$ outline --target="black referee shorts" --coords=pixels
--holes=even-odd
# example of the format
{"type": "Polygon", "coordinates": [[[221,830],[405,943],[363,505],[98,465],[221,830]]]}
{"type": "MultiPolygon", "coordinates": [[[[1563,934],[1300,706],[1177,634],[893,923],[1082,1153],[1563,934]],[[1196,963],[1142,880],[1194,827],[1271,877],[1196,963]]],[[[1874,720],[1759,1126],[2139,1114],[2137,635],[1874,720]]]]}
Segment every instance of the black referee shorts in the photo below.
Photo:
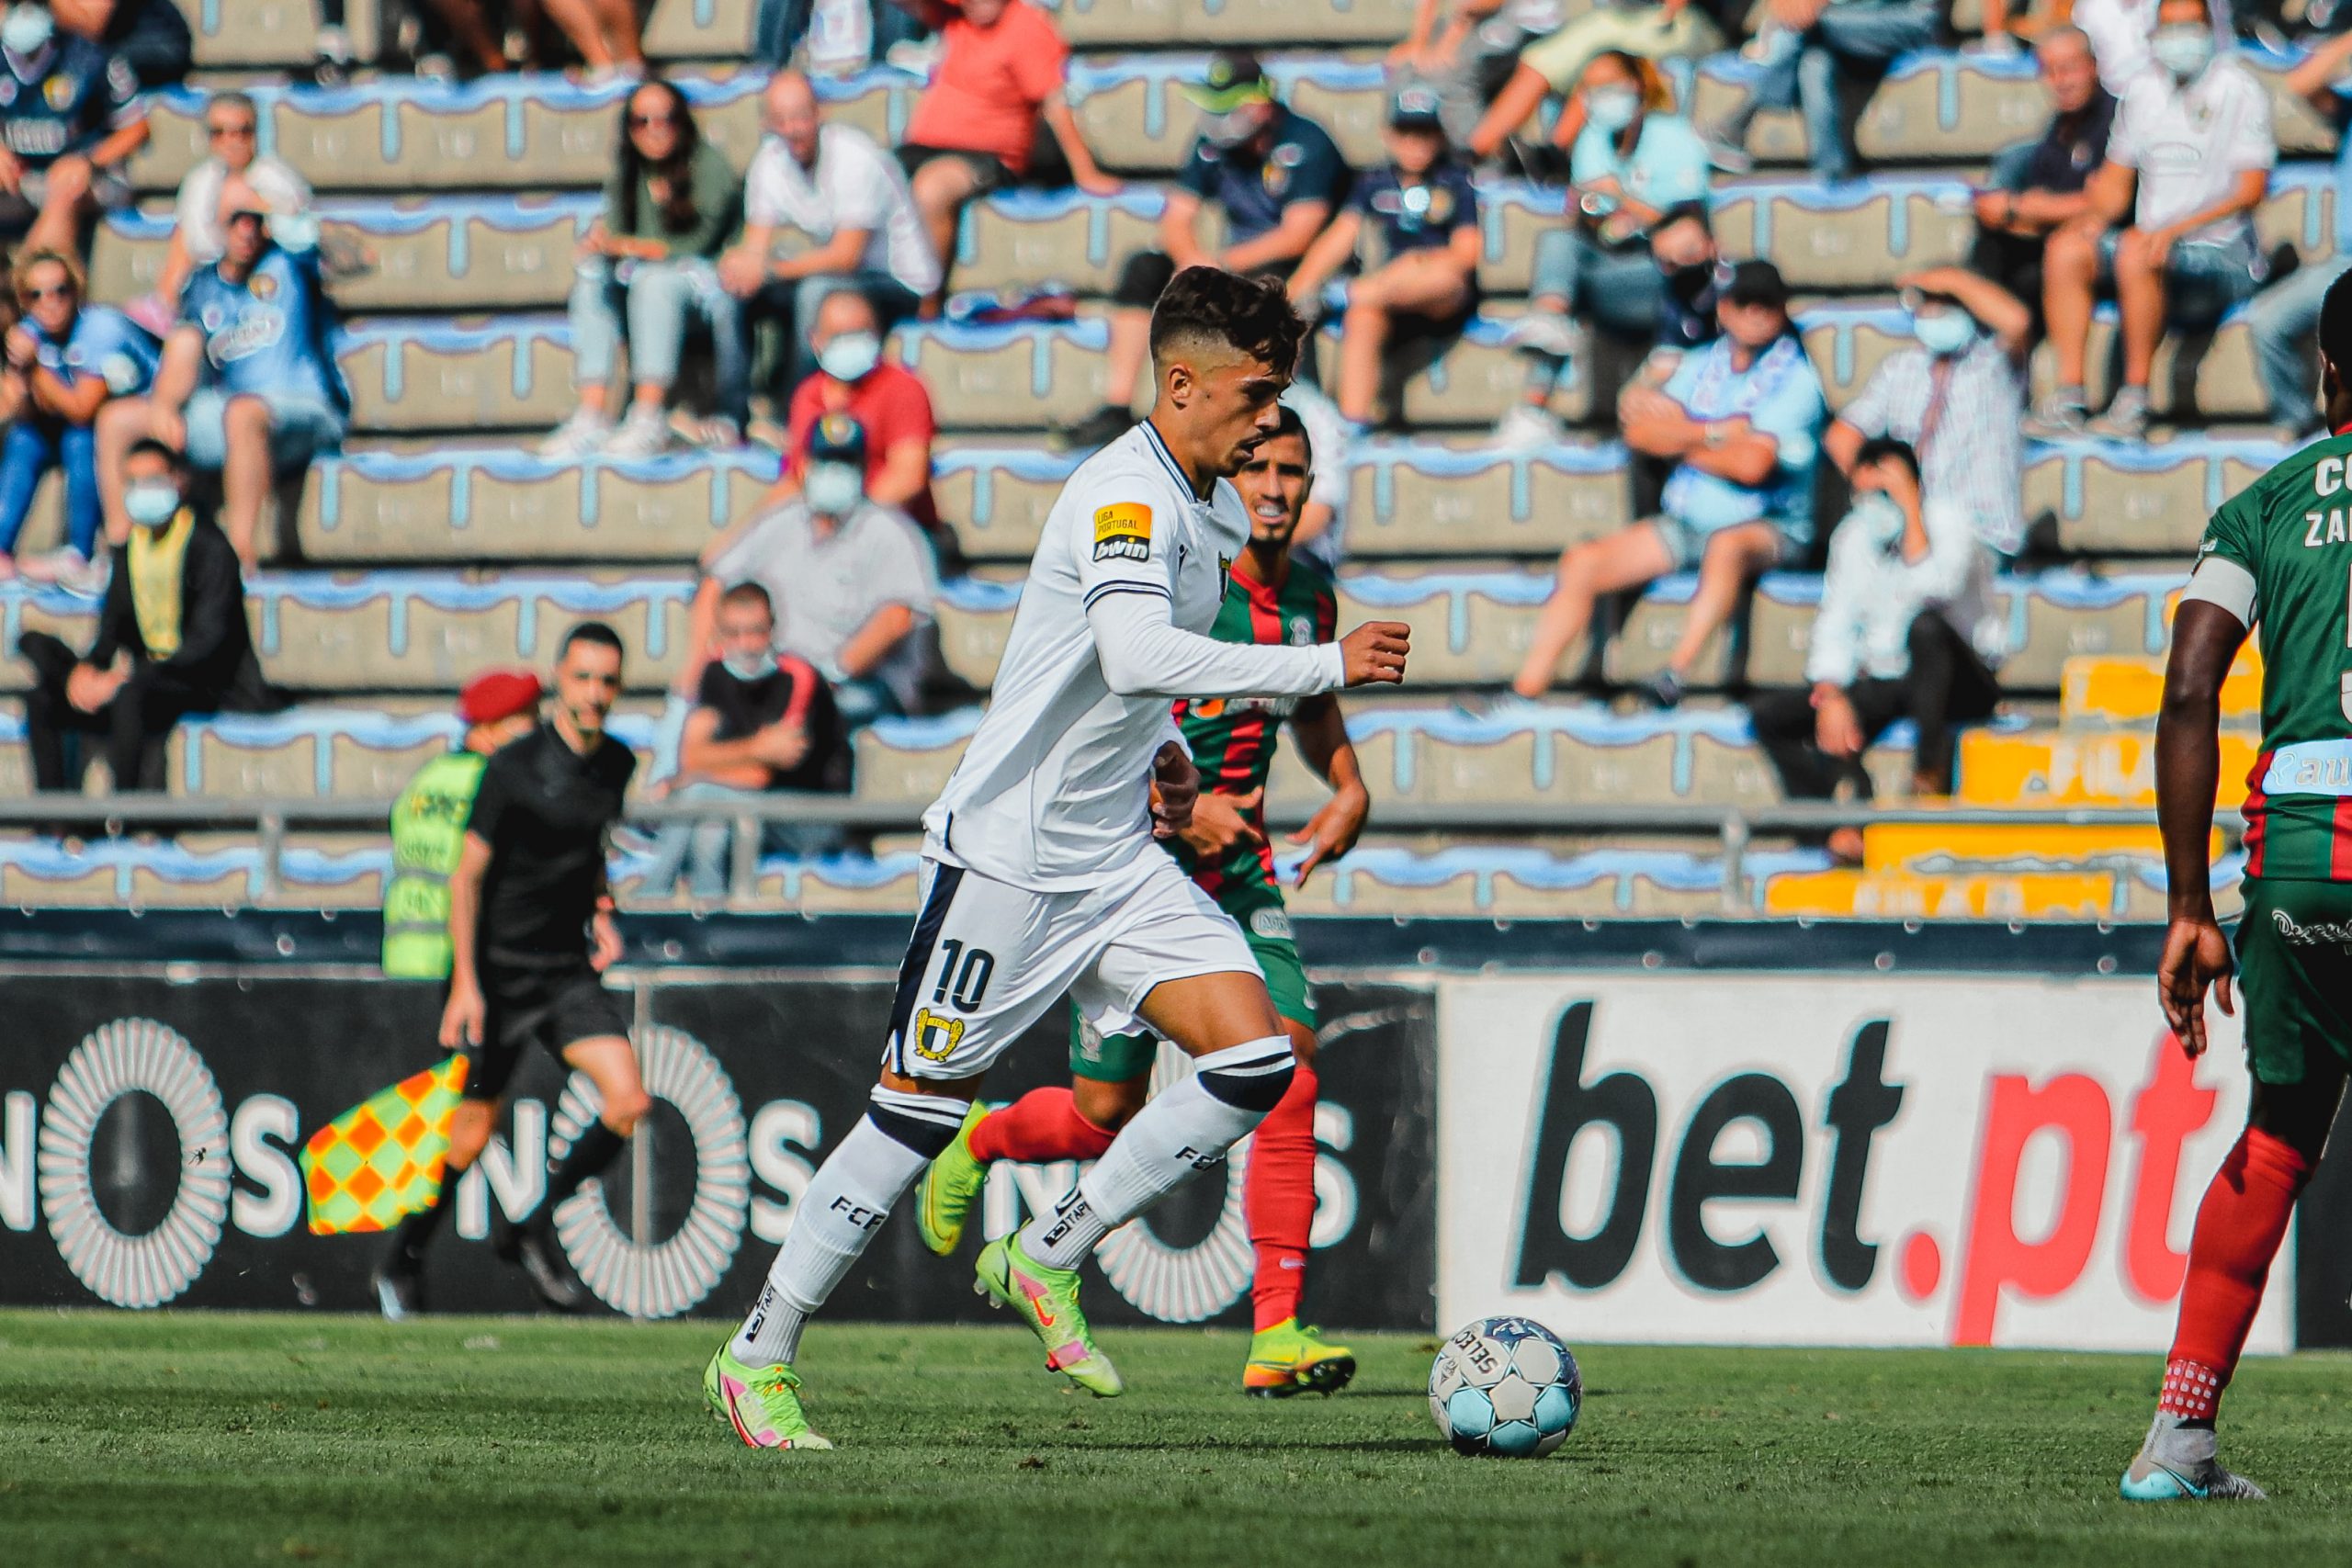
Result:
{"type": "Polygon", "coordinates": [[[608,1036],[628,1037],[629,1017],[625,997],[605,987],[601,978],[583,958],[575,963],[546,967],[508,967],[485,961],[480,968],[486,1006],[481,1043],[463,1048],[469,1065],[464,1098],[481,1101],[501,1098],[528,1047],[536,1043],[562,1065],[564,1050],[578,1041],[608,1036]]]}

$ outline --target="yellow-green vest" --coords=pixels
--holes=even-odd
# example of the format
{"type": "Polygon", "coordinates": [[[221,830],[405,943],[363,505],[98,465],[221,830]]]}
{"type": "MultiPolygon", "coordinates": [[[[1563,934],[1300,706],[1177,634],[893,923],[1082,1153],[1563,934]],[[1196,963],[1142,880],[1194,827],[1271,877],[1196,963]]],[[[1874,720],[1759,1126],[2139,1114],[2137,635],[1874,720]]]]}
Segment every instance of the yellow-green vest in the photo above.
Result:
{"type": "Polygon", "coordinates": [[[389,978],[442,979],[452,968],[452,946],[448,931],[449,880],[458,863],[471,807],[488,758],[479,752],[458,750],[432,760],[418,772],[395,802],[390,818],[393,871],[385,897],[382,966],[389,978]]]}

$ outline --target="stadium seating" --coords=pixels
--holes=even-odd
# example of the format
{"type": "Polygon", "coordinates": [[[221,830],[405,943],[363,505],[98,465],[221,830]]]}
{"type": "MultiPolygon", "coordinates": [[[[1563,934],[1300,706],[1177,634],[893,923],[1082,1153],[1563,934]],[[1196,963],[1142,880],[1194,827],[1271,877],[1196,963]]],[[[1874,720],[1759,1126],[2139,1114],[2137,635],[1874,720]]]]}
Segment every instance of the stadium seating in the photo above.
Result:
{"type": "MultiPolygon", "coordinates": [[[[634,462],[539,459],[531,447],[571,404],[568,295],[574,246],[609,168],[623,89],[539,76],[439,86],[390,76],[334,92],[259,85],[263,142],[319,187],[322,216],[372,254],[372,266],[336,288],[352,317],[342,357],[356,402],[349,453],[318,466],[290,522],[301,564],[257,581],[252,617],[269,672],[301,700],[288,714],[195,720],[172,743],[170,788],[186,797],[384,795],[453,733],[447,694],[481,663],[542,660],[559,626],[590,613],[615,622],[631,647],[628,742],[652,746],[651,694],[677,669],[694,554],[773,481],[774,455],[684,450],[634,462]]],[[[1351,457],[1342,619],[1378,614],[1415,627],[1414,689],[1349,706],[1376,796],[1442,807],[1633,802],[1756,809],[1779,798],[1741,710],[1713,694],[1729,680],[1798,681],[1818,581],[1797,573],[1765,580],[1741,639],[1720,638],[1693,674],[1694,701],[1665,716],[1576,691],[1533,716],[1474,717],[1449,702],[1455,690],[1498,685],[1516,665],[1559,549],[1632,521],[1623,454],[1582,356],[1553,403],[1577,434],[1541,452],[1497,452],[1476,439],[1515,398],[1521,374],[1501,336],[1523,305],[1536,237],[1559,216],[1559,192],[1506,182],[1485,187],[1482,313],[1442,358],[1403,383],[1396,424],[1351,457]]],[[[1148,243],[1192,123],[1179,88],[1218,44],[1261,45],[1285,93],[1361,162],[1376,157],[1384,99],[1379,53],[1410,25],[1410,0],[1060,0],[1078,114],[1102,162],[1131,179],[1119,196],[1004,192],[968,212],[954,262],[958,289],[1001,293],[1055,285],[1079,297],[1076,321],[909,326],[891,348],[932,386],[943,430],[935,490],[976,574],[945,585],[939,631],[952,670],[986,689],[1046,511],[1074,464],[1042,437],[1101,399],[1104,296],[1126,254],[1148,243]]],[[[2242,315],[2164,352],[2154,387],[2160,437],[2138,449],[2082,441],[2028,448],[2025,510],[2054,522],[2001,593],[2010,625],[2009,713],[1962,739],[1957,804],[2017,809],[2149,803],[2154,688],[2172,597],[2210,509],[2273,462],[2242,315]]],[[[2164,874],[2145,834],[1873,827],[1860,869],[1767,840],[1732,870],[1711,837],[1375,839],[1297,901],[1304,913],[1699,917],[1718,914],[2113,919],[2160,912],[2164,874]]],[[[1797,118],[1761,115],[1749,140],[1761,171],[1718,186],[1715,228],[1727,254],[1772,257],[1801,293],[1801,329],[1835,407],[1904,339],[1893,291],[1905,272],[1963,256],[1972,233],[1967,183],[1990,153],[2034,134],[2045,112],[2030,61],[1933,51],[1897,62],[1859,121],[1869,177],[1826,191],[1805,178],[1797,118]]],[[[388,866],[368,835],[297,835],[273,892],[251,836],[206,832],[163,844],[0,840],[0,896],[22,903],[370,904],[388,866]]],[[[648,46],[676,71],[710,138],[741,165],[756,140],[759,74],[742,68],[751,0],[657,0],[648,46]]],[[[132,175],[141,202],[102,226],[93,259],[96,297],[124,299],[150,288],[169,235],[168,196],[200,151],[200,94],[169,94],[132,175]]],[[[2284,157],[2260,219],[2264,238],[2321,257],[2334,243],[2332,133],[2278,88],[2290,62],[2248,55],[2272,86],[2284,157]]],[[[297,0],[190,2],[203,69],[242,81],[308,61],[312,18],[297,0]]],[[[876,725],[857,739],[858,794],[912,811],[937,787],[977,720],[972,710],[876,725]]],[[[763,864],[760,897],[806,913],[912,907],[913,860],[889,840],[873,855],[763,864]]],[[[1598,678],[1618,687],[1655,674],[1679,629],[1691,583],[1668,578],[1609,617],[1598,678]]],[[[828,113],[894,140],[921,84],[884,68],[822,87],[828,113]]],[[[19,583],[0,586],[0,652],[28,628],[85,636],[91,603],[19,583]]],[[[1729,103],[1753,68],[1728,57],[1677,71],[1705,118],[1729,103]]],[[[2250,675],[2232,682],[2224,776],[2250,761],[2250,675]]],[[[20,723],[10,701],[0,717],[0,784],[26,787],[20,723]]],[[[1908,777],[1910,732],[1900,725],[1869,761],[1889,787],[1908,777]]],[[[1272,792],[1285,810],[1311,806],[1321,787],[1286,756],[1272,792]]],[[[2112,314],[2093,333],[2094,396],[2104,393],[2112,314]]],[[[363,0],[352,22],[365,57],[382,29],[363,0]]],[[[37,509],[30,544],[55,535],[52,493],[37,509]]]]}

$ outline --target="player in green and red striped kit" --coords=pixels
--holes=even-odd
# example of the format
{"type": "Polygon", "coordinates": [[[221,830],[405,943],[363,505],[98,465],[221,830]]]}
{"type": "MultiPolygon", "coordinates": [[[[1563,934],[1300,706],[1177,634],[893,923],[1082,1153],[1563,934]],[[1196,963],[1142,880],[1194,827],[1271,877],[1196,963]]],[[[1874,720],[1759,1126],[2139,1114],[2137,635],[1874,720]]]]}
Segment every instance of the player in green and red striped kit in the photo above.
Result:
{"type": "Polygon", "coordinates": [[[2158,795],[2169,882],[2170,923],[2158,977],[2166,1019],[2190,1057],[2206,1048],[2204,998],[2210,985],[2224,1012],[2231,1012],[2232,951],[2214,917],[2208,855],[2219,770],[2219,699],[2222,682],[2245,638],[2258,623],[2263,651],[2262,740],[2245,803],[2247,864],[2235,956],[2246,1007],[2245,1032],[2252,1084],[2248,1126],[2210,1186],[2199,1211],[2157,1417],[2120,1485],[2126,1500],[2261,1500],[2262,1490],[2218,1464],[2213,1422],[2262,1297],[2268,1269],[2332,1127],[2352,1058],[2352,274],[2328,288],[2319,324],[2329,438],[2301,448],[2227,503],[2211,518],[2177,615],[2157,741],[2158,795]]]}
{"type": "MultiPolygon", "coordinates": [[[[1332,786],[1333,795],[1292,841],[1312,845],[1296,874],[1300,885],[1317,864],[1347,853],[1362,832],[1370,803],[1335,697],[1178,702],[1174,713],[1202,778],[1191,827],[1167,847],[1242,928],[1289,1036],[1297,1065],[1289,1090],[1252,1136],[1244,1203],[1255,1257],[1253,1345],[1243,1372],[1246,1391],[1268,1396],[1338,1390],[1353,1375],[1353,1356],[1298,1320],[1315,1201],[1316,1013],[1284,908],[1263,816],[1263,795],[1281,727],[1287,721],[1309,762],[1332,786]]],[[[1073,1019],[1072,1089],[1042,1089],[994,1111],[979,1106],[922,1179],[917,1213],[926,1243],[944,1256],[956,1248],[989,1164],[998,1159],[1039,1162],[1096,1158],[1145,1101],[1158,1043],[1148,1033],[1097,1038],[1073,1019]]],[[[1234,481],[1251,517],[1251,539],[1232,570],[1214,635],[1221,640],[1304,646],[1331,640],[1338,609],[1331,578],[1289,548],[1306,500],[1312,458],[1305,426],[1289,409],[1234,481]]]]}

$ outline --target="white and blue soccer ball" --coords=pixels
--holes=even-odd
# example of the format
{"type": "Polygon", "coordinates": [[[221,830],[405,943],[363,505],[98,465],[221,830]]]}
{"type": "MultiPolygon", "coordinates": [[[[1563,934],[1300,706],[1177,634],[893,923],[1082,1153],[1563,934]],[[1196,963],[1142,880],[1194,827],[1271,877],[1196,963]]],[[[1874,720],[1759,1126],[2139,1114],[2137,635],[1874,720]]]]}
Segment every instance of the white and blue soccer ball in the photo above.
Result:
{"type": "Polygon", "coordinates": [[[1436,1424],[1456,1451],[1469,1456],[1542,1457],[1560,1447],[1577,1422],[1583,1394],[1580,1371],[1568,1347],[1544,1325],[1521,1316],[1481,1319],[1453,1334],[1440,1348],[1431,1370],[1428,1394],[1436,1424]]]}

